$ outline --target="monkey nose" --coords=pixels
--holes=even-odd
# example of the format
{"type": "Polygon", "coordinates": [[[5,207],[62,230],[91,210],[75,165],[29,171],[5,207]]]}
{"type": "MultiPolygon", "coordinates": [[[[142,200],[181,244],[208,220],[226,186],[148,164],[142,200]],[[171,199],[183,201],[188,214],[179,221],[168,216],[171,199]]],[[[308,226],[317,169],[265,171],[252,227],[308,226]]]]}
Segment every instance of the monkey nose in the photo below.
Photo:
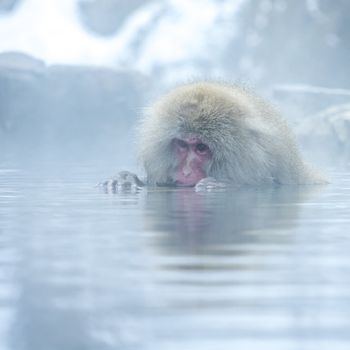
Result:
{"type": "Polygon", "coordinates": [[[189,165],[185,165],[182,170],[183,175],[186,177],[190,176],[192,172],[192,170],[190,166],[189,165]]]}

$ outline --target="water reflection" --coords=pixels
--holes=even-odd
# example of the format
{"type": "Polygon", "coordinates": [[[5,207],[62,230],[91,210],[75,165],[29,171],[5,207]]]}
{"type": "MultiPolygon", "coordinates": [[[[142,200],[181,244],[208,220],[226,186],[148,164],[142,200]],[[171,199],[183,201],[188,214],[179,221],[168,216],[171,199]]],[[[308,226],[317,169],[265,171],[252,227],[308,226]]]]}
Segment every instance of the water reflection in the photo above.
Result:
{"type": "Polygon", "coordinates": [[[190,189],[179,189],[171,191],[148,191],[146,199],[146,215],[144,220],[146,229],[165,233],[161,238],[159,243],[165,250],[181,253],[187,252],[191,254],[210,253],[219,253],[223,254],[231,249],[235,250],[246,243],[253,244],[261,241],[281,244],[292,239],[292,236],[283,235],[283,230],[289,229],[296,225],[301,204],[307,201],[320,188],[304,187],[299,189],[294,187],[282,187],[278,188],[232,190],[228,192],[204,193],[197,193],[190,189]]]}
{"type": "Polygon", "coordinates": [[[320,188],[290,188],[256,189],[211,193],[197,193],[190,189],[151,189],[135,193],[105,194],[92,186],[102,177],[96,166],[53,168],[12,168],[7,165],[0,167],[0,348],[33,350],[48,349],[223,349],[231,348],[258,349],[348,349],[350,342],[350,261],[348,254],[350,243],[347,232],[349,227],[350,177],[348,173],[335,173],[333,185],[320,188]]]}

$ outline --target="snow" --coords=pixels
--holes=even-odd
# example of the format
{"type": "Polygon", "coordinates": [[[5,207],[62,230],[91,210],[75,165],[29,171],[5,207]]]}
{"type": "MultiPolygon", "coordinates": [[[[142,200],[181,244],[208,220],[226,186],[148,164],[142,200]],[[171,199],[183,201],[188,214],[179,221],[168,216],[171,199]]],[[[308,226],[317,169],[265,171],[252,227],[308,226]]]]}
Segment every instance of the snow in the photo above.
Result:
{"type": "Polygon", "coordinates": [[[276,85],[274,87],[275,92],[276,91],[285,91],[289,92],[298,93],[296,92],[305,93],[331,95],[350,96],[350,90],[346,89],[336,88],[331,88],[315,86],[308,85],[302,84],[296,84],[290,85],[286,84],[276,85]]]}
{"type": "Polygon", "coordinates": [[[169,64],[181,64],[188,65],[190,61],[210,59],[223,49],[226,42],[225,38],[232,38],[235,32],[235,26],[232,22],[232,18],[245,0],[223,0],[219,2],[214,0],[191,1],[181,0],[169,0],[149,3],[141,7],[130,16],[117,34],[111,37],[102,37],[86,30],[80,20],[77,10],[77,2],[73,0],[27,0],[20,3],[17,10],[13,14],[0,18],[0,52],[11,51],[18,51],[26,53],[43,60],[48,64],[78,64],[101,65],[119,67],[126,67],[139,70],[145,73],[150,73],[159,66],[169,64]]]}
{"type": "Polygon", "coordinates": [[[71,0],[26,0],[21,3],[17,11],[7,17],[3,17],[0,21],[0,51],[21,51],[44,60],[48,63],[66,63],[77,64],[81,63],[102,64],[111,62],[113,55],[113,49],[108,40],[94,36],[86,32],[79,22],[76,11],[76,3],[71,0]]]}

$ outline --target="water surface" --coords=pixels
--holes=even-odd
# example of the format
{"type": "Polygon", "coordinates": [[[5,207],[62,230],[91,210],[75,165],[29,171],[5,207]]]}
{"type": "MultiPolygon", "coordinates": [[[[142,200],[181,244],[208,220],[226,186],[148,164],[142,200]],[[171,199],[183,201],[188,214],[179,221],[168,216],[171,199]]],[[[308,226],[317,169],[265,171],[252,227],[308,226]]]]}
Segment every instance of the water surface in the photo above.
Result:
{"type": "Polygon", "coordinates": [[[196,193],[191,189],[171,189],[145,190],[135,193],[107,194],[93,185],[105,175],[97,166],[69,164],[62,166],[50,165],[29,167],[3,161],[0,165],[0,349],[46,350],[93,349],[205,350],[236,349],[255,350],[350,349],[350,215],[350,171],[332,171],[332,184],[322,187],[256,189],[206,193],[196,193]]]}

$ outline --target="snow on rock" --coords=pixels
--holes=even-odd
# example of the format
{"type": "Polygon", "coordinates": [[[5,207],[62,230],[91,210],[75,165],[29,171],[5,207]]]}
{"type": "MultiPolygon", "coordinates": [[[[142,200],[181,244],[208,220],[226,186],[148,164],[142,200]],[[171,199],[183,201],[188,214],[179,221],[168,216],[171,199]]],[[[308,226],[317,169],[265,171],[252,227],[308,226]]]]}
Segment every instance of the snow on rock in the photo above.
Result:
{"type": "Polygon", "coordinates": [[[13,15],[5,17],[0,21],[0,51],[22,51],[42,59],[48,64],[92,64],[135,69],[147,74],[157,73],[159,79],[179,81],[208,72],[208,66],[215,62],[214,74],[221,75],[223,73],[218,64],[222,55],[227,56],[227,42],[237,35],[236,15],[241,6],[246,0],[213,0],[191,1],[184,0],[140,1],[134,0],[129,3],[111,0],[95,1],[83,1],[63,0],[57,1],[25,0],[13,15]],[[107,33],[115,32],[115,35],[103,36],[95,35],[91,30],[91,25],[107,33]],[[108,23],[113,16],[122,16],[116,23],[118,30],[108,23]],[[108,17],[105,9],[114,8],[108,11],[108,17]],[[123,15],[124,7],[127,12],[123,15]]]}
{"type": "Polygon", "coordinates": [[[7,52],[3,53],[0,53],[0,68],[3,73],[6,72],[9,74],[18,74],[19,76],[24,73],[29,74],[41,74],[45,72],[46,67],[45,63],[41,60],[32,57],[24,53],[14,52],[7,52]]]}

